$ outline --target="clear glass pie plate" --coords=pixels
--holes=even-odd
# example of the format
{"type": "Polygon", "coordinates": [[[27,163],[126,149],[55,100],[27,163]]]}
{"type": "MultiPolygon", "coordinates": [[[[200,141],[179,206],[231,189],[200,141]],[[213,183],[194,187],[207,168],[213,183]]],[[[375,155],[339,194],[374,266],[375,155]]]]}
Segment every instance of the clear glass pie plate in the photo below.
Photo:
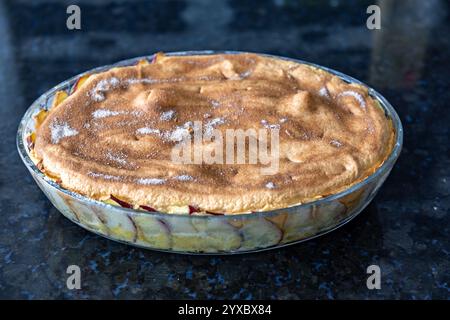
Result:
{"type": "MultiPolygon", "coordinates": [[[[221,215],[200,215],[172,214],[142,211],[116,206],[92,199],[63,188],[57,183],[40,171],[30,157],[30,152],[27,141],[28,136],[35,130],[33,116],[43,109],[49,109],[57,91],[64,91],[70,93],[77,80],[84,75],[104,71],[113,67],[133,65],[143,59],[152,60],[153,55],[121,61],[115,64],[97,68],[78,75],[57,85],[38,98],[29,108],[21,120],[17,135],[17,143],[19,154],[35,181],[54,206],[65,216],[83,228],[110,239],[132,245],[150,249],[180,253],[203,254],[229,254],[249,252],[276,248],[304,241],[327,233],[345,224],[363,210],[371,201],[389,174],[401,151],[403,135],[402,127],[399,117],[388,101],[373,89],[368,88],[370,95],[377,100],[385,112],[387,118],[391,119],[395,130],[396,139],[392,152],[384,163],[371,175],[362,181],[339,193],[308,203],[270,211],[245,214],[221,215]]],[[[347,82],[365,85],[357,80],[334,70],[299,60],[276,57],[305,64],[328,71],[347,82]]],[[[188,55],[199,54],[204,55],[221,53],[238,54],[243,52],[190,51],[186,52],[164,53],[168,55],[188,55]]]]}

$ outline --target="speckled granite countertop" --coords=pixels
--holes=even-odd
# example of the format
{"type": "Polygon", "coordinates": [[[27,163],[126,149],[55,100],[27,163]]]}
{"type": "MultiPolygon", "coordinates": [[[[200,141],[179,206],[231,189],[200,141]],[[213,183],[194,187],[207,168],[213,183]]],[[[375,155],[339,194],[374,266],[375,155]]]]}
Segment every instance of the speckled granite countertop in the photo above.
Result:
{"type": "Polygon", "coordinates": [[[255,2],[236,0],[221,1],[185,0],[161,1],[77,1],[82,10],[82,31],[68,31],[65,27],[67,3],[52,0],[26,1],[0,1],[0,215],[0,298],[40,299],[45,298],[151,298],[198,298],[349,299],[353,298],[450,299],[450,218],[449,86],[450,8],[447,1],[379,0],[382,11],[382,30],[371,31],[365,27],[367,7],[372,1],[337,1],[268,0],[255,2]],[[34,99],[52,86],[73,75],[93,67],[157,51],[175,51],[195,49],[228,49],[270,53],[303,59],[339,70],[366,82],[384,94],[397,109],[405,128],[405,140],[403,152],[391,175],[371,205],[355,219],[337,231],[312,241],[278,250],[237,256],[190,256],[160,253],[133,248],[98,237],[76,226],[57,212],[36,185],[20,160],[15,145],[15,135],[20,118],[34,99]],[[81,290],[66,289],[66,267],[72,264],[79,265],[82,273],[81,290]],[[368,290],[366,268],[373,263],[381,267],[381,290],[368,290]]]}

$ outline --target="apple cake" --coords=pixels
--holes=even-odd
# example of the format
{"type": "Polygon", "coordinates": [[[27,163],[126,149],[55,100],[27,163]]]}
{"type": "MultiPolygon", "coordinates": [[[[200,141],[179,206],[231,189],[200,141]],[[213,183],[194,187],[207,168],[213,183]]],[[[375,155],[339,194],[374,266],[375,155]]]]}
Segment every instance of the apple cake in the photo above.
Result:
{"type": "MultiPolygon", "coordinates": [[[[214,214],[249,213],[287,207],[316,200],[340,192],[365,179],[381,166],[392,150],[395,136],[393,126],[376,100],[369,95],[366,87],[345,81],[321,69],[297,62],[255,54],[225,54],[178,56],[166,56],[160,52],[152,61],[143,60],[133,66],[116,67],[106,71],[81,77],[69,93],[58,91],[50,110],[41,110],[35,117],[35,132],[30,136],[31,154],[38,168],[64,188],[94,199],[130,208],[169,213],[214,214]],[[171,156],[175,146],[194,134],[194,123],[202,123],[202,133],[213,130],[224,133],[228,130],[268,129],[278,134],[277,170],[264,175],[261,170],[269,165],[261,163],[197,163],[175,162],[171,156]]],[[[216,138],[197,147],[204,153],[220,141],[216,138]]]]}

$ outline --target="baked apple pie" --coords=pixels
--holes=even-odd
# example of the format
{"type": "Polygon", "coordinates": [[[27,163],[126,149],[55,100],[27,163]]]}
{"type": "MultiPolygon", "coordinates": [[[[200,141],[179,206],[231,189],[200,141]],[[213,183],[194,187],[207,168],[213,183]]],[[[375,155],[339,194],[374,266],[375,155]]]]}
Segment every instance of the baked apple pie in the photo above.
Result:
{"type": "Polygon", "coordinates": [[[90,71],[63,82],[39,97],[26,112],[19,126],[17,138],[19,154],[40,188],[63,215],[84,228],[111,239],[146,248],[183,253],[239,253],[278,247],[312,238],[337,228],[356,216],[372,199],[388,175],[400,153],[402,142],[402,125],[394,109],[381,95],[355,79],[326,68],[295,60],[271,56],[237,52],[217,53],[204,51],[160,54],[123,61],[90,71]]]}

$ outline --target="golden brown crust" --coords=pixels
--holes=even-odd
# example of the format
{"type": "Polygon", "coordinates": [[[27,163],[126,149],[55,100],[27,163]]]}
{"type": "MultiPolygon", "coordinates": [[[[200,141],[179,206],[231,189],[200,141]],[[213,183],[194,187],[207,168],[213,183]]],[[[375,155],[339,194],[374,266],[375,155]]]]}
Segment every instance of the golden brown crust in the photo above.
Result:
{"type": "Polygon", "coordinates": [[[312,200],[341,191],[371,174],[382,164],[392,149],[394,134],[391,121],[386,118],[383,111],[362,86],[346,83],[331,74],[303,64],[251,54],[225,55],[170,57],[160,55],[155,63],[113,69],[84,79],[83,84],[57,107],[52,109],[37,130],[34,153],[48,173],[59,178],[63,187],[97,199],[106,199],[111,194],[134,205],[147,205],[162,211],[173,212],[190,205],[209,211],[233,213],[274,209],[312,200]],[[183,165],[171,162],[171,151],[178,139],[171,139],[173,131],[191,121],[211,121],[218,118],[214,129],[258,129],[273,125],[280,129],[280,156],[278,174],[262,175],[260,169],[265,166],[244,164],[183,165]]]}

